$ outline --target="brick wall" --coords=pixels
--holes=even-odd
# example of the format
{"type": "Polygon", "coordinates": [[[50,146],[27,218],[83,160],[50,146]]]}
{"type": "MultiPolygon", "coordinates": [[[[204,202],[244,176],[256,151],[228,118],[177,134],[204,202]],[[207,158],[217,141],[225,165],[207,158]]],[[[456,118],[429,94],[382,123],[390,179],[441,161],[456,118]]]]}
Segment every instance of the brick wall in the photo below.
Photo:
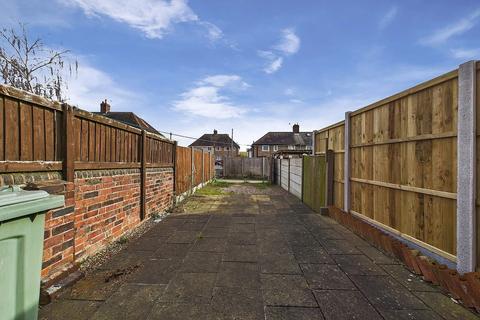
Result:
{"type": "MultiPolygon", "coordinates": [[[[75,172],[75,182],[66,185],[66,204],[64,208],[50,211],[46,215],[43,265],[42,272],[42,279],[46,280],[54,278],[65,272],[76,263],[100,250],[110,243],[141,224],[140,215],[140,171],[136,169],[118,170],[79,171],[75,172]]],[[[163,212],[173,204],[173,171],[170,167],[160,169],[149,169],[147,173],[146,208],[147,218],[153,214],[163,212]]]]}
{"type": "Polygon", "coordinates": [[[154,214],[163,212],[166,208],[170,207],[173,201],[173,186],[174,188],[173,170],[169,168],[168,169],[158,168],[152,168],[147,170],[147,174],[146,207],[147,216],[154,214]]]}

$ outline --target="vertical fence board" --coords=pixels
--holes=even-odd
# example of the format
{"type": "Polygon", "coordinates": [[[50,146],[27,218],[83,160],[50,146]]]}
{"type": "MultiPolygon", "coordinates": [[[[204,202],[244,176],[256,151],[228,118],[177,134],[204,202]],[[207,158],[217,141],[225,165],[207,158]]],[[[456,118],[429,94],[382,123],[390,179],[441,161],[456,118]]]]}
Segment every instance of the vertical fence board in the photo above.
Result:
{"type": "Polygon", "coordinates": [[[55,129],[54,112],[51,110],[44,109],[45,131],[45,160],[47,161],[51,161],[55,160],[55,129]]]}
{"type": "Polygon", "coordinates": [[[4,125],[4,97],[0,97],[0,161],[6,160],[5,159],[5,149],[4,147],[6,139],[5,140],[4,125]]]}
{"type": "Polygon", "coordinates": [[[32,142],[33,133],[32,106],[25,103],[21,102],[19,107],[20,117],[20,161],[33,161],[34,158],[33,153],[33,140],[32,142]]]}

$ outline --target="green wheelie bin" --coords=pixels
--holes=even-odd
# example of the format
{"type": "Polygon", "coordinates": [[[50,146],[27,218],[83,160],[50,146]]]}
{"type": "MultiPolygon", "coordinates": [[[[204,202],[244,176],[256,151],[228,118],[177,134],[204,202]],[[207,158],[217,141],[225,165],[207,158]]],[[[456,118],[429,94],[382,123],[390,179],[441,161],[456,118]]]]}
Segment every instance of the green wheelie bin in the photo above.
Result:
{"type": "Polygon", "coordinates": [[[25,191],[16,186],[0,187],[0,320],[37,320],[40,285],[43,245],[45,213],[51,209],[60,207],[64,205],[64,195],[51,195],[41,190],[25,191]]]}

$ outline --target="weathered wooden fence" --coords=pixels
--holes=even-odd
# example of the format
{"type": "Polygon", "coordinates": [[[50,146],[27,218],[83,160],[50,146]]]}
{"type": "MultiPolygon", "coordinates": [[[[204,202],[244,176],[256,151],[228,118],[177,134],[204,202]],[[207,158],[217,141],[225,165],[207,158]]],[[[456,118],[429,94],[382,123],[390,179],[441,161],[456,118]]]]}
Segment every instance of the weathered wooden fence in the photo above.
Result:
{"type": "Polygon", "coordinates": [[[470,61],[458,69],[358,110],[346,113],[344,121],[315,132],[315,154],[320,155],[331,149],[334,154],[333,204],[441,257],[457,264],[459,271],[473,271],[480,256],[480,237],[477,232],[480,223],[478,195],[480,189],[474,183],[480,172],[475,168],[480,158],[477,142],[480,132],[476,125],[480,104],[475,94],[480,94],[480,79],[479,64],[470,61]]]}
{"type": "Polygon", "coordinates": [[[302,189],[302,201],[316,212],[320,212],[322,207],[327,206],[327,166],[326,155],[321,155],[317,156],[303,156],[303,166],[302,170],[303,174],[302,189]]]}
{"type": "Polygon", "coordinates": [[[176,195],[179,196],[186,193],[192,192],[194,188],[214,178],[214,158],[213,154],[197,149],[177,146],[176,149],[177,155],[175,169],[176,195]]]}
{"type": "Polygon", "coordinates": [[[223,177],[230,178],[249,178],[269,180],[271,175],[271,163],[272,159],[268,158],[256,158],[234,157],[223,157],[223,177]]]}
{"type": "Polygon", "coordinates": [[[274,163],[275,167],[273,171],[275,175],[274,181],[284,189],[295,196],[300,199],[302,198],[302,178],[303,180],[302,171],[302,158],[288,158],[286,159],[276,159],[274,163]]]}

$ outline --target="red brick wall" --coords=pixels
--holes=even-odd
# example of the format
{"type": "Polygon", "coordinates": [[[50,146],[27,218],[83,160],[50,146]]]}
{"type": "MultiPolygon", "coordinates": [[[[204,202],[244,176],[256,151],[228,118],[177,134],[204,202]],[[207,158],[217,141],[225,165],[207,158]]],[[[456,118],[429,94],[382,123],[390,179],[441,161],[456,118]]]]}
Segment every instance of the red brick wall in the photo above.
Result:
{"type": "Polygon", "coordinates": [[[147,198],[146,206],[147,216],[151,216],[153,214],[157,214],[163,212],[166,208],[170,207],[173,201],[173,189],[174,185],[173,172],[171,169],[156,169],[152,168],[147,170],[147,181],[146,200],[147,198]]]}
{"type": "MultiPolygon", "coordinates": [[[[46,216],[42,279],[50,279],[56,277],[77,262],[96,252],[141,224],[140,217],[140,172],[138,169],[114,170],[82,171],[76,172],[75,182],[67,185],[66,200],[66,207],[48,212],[46,216]]],[[[160,213],[171,207],[173,196],[173,171],[170,167],[165,169],[150,169],[147,173],[147,182],[146,199],[147,217],[155,213],[160,213]]]]}

